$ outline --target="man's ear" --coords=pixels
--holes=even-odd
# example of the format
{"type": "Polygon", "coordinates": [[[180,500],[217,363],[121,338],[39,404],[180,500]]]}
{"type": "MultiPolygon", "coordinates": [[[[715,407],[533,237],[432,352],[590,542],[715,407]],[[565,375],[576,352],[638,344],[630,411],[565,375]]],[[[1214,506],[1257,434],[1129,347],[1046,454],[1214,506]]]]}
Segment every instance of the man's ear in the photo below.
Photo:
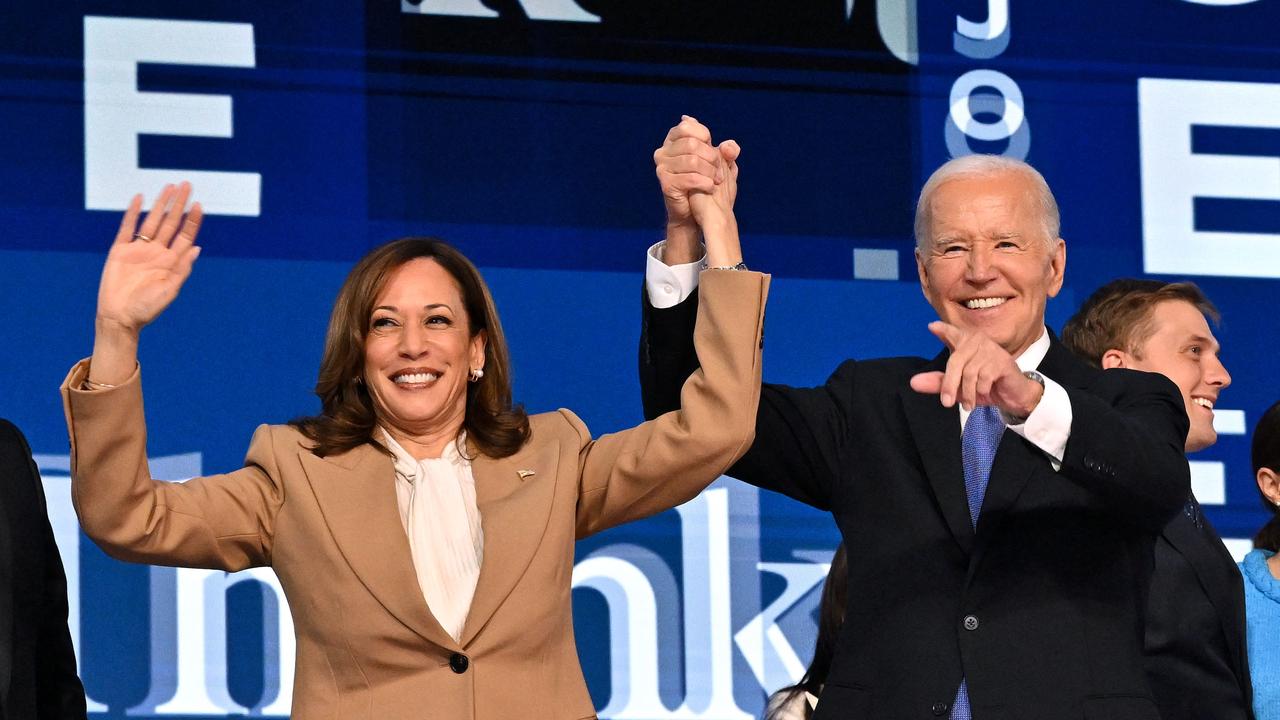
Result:
{"type": "Polygon", "coordinates": [[[914,253],[917,265],[918,275],[922,291],[927,300],[931,300],[929,290],[929,285],[928,270],[926,264],[926,260],[918,246],[914,253]]]}
{"type": "Polygon", "coordinates": [[[1127,353],[1121,350],[1115,348],[1106,350],[1101,359],[1100,364],[1103,369],[1124,368],[1128,367],[1129,357],[1127,353]]]}
{"type": "Polygon", "coordinates": [[[1050,281],[1047,294],[1051,298],[1056,297],[1061,290],[1065,276],[1065,269],[1067,256],[1065,239],[1057,238],[1051,245],[1049,256],[1049,265],[1050,281]]]}

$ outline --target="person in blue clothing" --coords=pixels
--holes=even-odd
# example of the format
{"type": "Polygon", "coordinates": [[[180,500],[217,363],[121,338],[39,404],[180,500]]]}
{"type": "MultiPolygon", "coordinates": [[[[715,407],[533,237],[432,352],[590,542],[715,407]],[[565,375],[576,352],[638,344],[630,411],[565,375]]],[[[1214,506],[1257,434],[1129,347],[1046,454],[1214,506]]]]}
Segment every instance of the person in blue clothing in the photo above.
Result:
{"type": "Polygon", "coordinates": [[[1280,401],[1266,411],[1256,427],[1252,444],[1252,461],[1260,493],[1272,517],[1253,539],[1255,549],[1249,553],[1240,565],[1245,581],[1248,654],[1254,689],[1254,709],[1257,720],[1280,720],[1280,553],[1280,478],[1280,401]]]}

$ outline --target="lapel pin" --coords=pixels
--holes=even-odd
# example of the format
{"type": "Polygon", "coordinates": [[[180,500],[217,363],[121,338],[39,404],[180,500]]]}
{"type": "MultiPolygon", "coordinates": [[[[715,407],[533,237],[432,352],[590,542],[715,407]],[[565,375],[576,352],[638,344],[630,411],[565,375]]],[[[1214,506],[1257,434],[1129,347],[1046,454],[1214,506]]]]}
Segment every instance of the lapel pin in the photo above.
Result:
{"type": "Polygon", "coordinates": [[[531,470],[523,469],[518,469],[517,473],[520,479],[523,480],[531,476],[535,475],[535,471],[531,470]]]}

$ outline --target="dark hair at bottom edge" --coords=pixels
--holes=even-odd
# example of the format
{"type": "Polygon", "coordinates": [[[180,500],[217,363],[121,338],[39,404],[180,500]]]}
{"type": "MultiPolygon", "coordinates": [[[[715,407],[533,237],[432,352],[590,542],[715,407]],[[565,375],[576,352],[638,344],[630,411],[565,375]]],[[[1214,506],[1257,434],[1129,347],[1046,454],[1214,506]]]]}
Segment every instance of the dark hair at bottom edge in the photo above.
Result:
{"type": "Polygon", "coordinates": [[[1280,512],[1276,512],[1271,518],[1260,530],[1253,539],[1254,546],[1271,552],[1280,552],[1280,512]]]}

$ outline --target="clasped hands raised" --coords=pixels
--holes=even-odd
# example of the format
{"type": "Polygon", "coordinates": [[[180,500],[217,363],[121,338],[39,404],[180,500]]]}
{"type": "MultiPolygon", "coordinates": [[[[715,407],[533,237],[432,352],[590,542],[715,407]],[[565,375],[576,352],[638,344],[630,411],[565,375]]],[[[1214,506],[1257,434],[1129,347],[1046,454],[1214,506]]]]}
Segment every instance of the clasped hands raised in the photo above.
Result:
{"type": "Polygon", "coordinates": [[[705,241],[707,264],[712,267],[733,266],[742,261],[736,221],[733,211],[737,188],[739,146],[732,139],[713,146],[710,130],[691,116],[683,116],[681,122],[672,128],[653,156],[667,211],[667,244],[664,259],[669,265],[695,261],[700,257],[699,236],[705,241]]]}

